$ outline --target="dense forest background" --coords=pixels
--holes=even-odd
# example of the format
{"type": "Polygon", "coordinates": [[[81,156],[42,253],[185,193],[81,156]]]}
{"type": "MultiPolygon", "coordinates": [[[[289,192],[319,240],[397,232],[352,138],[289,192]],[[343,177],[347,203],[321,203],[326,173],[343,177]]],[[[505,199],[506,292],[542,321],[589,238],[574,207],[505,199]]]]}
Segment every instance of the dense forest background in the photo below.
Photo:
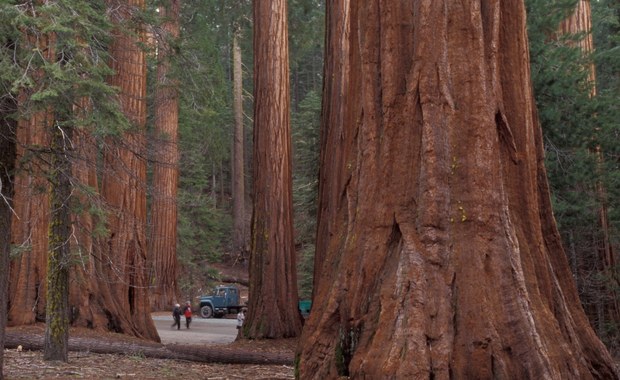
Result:
{"type": "MultiPolygon", "coordinates": [[[[575,0],[528,0],[528,25],[533,85],[546,145],[546,160],[552,191],[554,210],[582,302],[594,328],[611,350],[619,353],[620,321],[617,313],[620,300],[619,263],[617,259],[620,241],[620,145],[618,141],[620,113],[620,5],[614,0],[592,1],[592,33],[595,51],[586,54],[574,43],[585,36],[557,34],[560,23],[574,10],[575,0]],[[596,73],[596,83],[589,81],[589,71],[593,62],[596,73]],[[605,210],[606,228],[601,228],[601,209],[605,210]],[[607,263],[601,252],[611,254],[607,263]]],[[[179,17],[180,37],[168,42],[174,52],[170,75],[179,82],[179,155],[177,247],[179,293],[183,298],[192,299],[220,280],[213,264],[247,266],[247,249],[239,251],[233,248],[233,157],[232,153],[235,119],[233,103],[233,39],[237,36],[241,54],[243,74],[243,113],[245,185],[245,225],[249,228],[251,213],[252,88],[252,10],[250,0],[182,1],[179,17]]],[[[311,297],[315,231],[322,79],[323,71],[324,5],[320,0],[289,0],[289,14],[291,119],[293,135],[293,185],[295,228],[300,298],[311,297]]],[[[157,56],[147,43],[148,74],[147,163],[147,183],[152,178],[158,137],[153,124],[159,105],[153,95],[157,86],[157,56]]],[[[4,54],[0,66],[4,93],[14,93],[15,68],[10,68],[9,31],[3,34],[4,54]]],[[[101,136],[115,135],[117,129],[126,127],[110,105],[92,117],[104,131],[101,136]]],[[[158,1],[150,1],[141,16],[149,26],[147,34],[157,41],[164,20],[157,13],[158,1]]],[[[0,12],[0,24],[9,26],[13,12],[0,12]]],[[[87,88],[104,96],[106,89],[90,83],[87,88]]],[[[148,205],[152,204],[155,193],[150,185],[146,187],[148,205]]],[[[12,250],[13,259],[19,256],[24,247],[17,243],[12,250]]],[[[35,99],[43,103],[51,93],[42,93],[35,99]]],[[[101,19],[101,25],[87,28],[107,30],[101,19]]],[[[104,71],[96,75],[101,79],[110,72],[104,71]]],[[[69,26],[59,25],[57,31],[61,32],[69,26]]],[[[90,212],[97,215],[101,211],[93,207],[90,212]]]]}

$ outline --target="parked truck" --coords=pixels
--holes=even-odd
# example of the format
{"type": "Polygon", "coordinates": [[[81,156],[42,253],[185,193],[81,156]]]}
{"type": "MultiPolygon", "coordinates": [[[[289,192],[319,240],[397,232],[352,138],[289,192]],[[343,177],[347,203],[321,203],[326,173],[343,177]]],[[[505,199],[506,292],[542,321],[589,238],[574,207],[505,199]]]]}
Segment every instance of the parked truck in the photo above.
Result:
{"type": "Polygon", "coordinates": [[[200,297],[200,314],[202,318],[210,318],[214,317],[219,318],[227,314],[234,314],[239,312],[244,305],[240,305],[240,296],[238,288],[235,286],[218,286],[212,290],[211,294],[200,297]]]}
{"type": "MultiPolygon", "coordinates": [[[[200,314],[202,318],[220,318],[227,314],[237,314],[241,309],[248,305],[241,305],[239,291],[237,287],[232,285],[221,285],[214,288],[211,294],[202,296],[200,298],[200,314]]],[[[311,306],[311,300],[299,300],[299,308],[300,312],[304,318],[307,318],[310,312],[311,306]]]]}

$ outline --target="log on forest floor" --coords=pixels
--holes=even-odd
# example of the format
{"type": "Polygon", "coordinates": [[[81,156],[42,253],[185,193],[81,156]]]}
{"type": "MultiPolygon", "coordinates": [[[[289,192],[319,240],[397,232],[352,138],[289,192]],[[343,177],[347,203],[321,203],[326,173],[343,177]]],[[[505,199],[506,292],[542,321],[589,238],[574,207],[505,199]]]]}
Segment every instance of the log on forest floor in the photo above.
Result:
{"type": "MultiPolygon", "coordinates": [[[[151,342],[137,343],[129,343],[120,341],[102,340],[78,337],[69,337],[69,351],[84,351],[102,354],[138,355],[153,358],[183,360],[208,363],[237,364],[289,365],[293,364],[294,358],[284,353],[260,352],[227,349],[190,345],[165,345],[151,342]]],[[[5,348],[13,349],[20,345],[27,350],[43,350],[44,337],[38,334],[18,332],[6,332],[5,348]]]]}

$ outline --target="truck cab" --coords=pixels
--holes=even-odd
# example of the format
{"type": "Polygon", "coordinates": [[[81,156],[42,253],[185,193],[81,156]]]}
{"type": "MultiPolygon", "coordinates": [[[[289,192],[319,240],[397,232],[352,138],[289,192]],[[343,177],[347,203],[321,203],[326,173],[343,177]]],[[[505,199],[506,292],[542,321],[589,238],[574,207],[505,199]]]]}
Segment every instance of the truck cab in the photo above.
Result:
{"type": "Polygon", "coordinates": [[[215,287],[209,295],[200,296],[200,313],[202,318],[210,318],[214,317],[219,318],[227,314],[234,313],[238,313],[242,307],[240,304],[240,296],[238,288],[235,286],[222,286],[224,285],[215,287]]]}

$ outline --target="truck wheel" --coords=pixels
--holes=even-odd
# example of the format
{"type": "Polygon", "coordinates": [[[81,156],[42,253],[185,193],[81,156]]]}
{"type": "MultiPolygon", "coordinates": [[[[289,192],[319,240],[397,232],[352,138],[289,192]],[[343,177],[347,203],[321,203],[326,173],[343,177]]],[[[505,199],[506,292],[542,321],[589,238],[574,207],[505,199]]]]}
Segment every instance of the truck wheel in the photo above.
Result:
{"type": "Polygon", "coordinates": [[[213,315],[213,310],[211,306],[207,305],[205,306],[203,306],[200,311],[201,313],[202,318],[211,318],[213,315]]]}

